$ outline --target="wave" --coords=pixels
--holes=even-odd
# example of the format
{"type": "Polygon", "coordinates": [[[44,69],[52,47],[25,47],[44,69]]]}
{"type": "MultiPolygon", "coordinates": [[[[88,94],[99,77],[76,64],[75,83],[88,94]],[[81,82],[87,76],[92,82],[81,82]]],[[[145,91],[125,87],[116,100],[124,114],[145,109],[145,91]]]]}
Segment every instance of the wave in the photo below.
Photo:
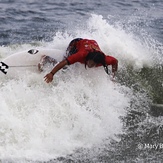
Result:
{"type": "Polygon", "coordinates": [[[80,37],[94,39],[98,42],[101,48],[106,54],[111,55],[117,58],[119,62],[119,70],[115,82],[111,81],[109,76],[106,75],[102,68],[94,69],[85,69],[83,65],[77,64],[70,66],[66,72],[61,71],[57,73],[52,84],[46,84],[43,79],[44,75],[50,70],[46,70],[42,73],[31,72],[27,71],[20,73],[18,78],[1,78],[0,83],[0,99],[1,103],[0,124],[2,126],[0,132],[0,159],[7,160],[9,155],[13,161],[18,159],[46,161],[61,157],[66,157],[73,153],[73,159],[79,160],[80,154],[85,156],[85,152],[89,152],[89,159],[104,154],[108,158],[105,150],[111,149],[113,144],[117,146],[117,151],[127,147],[118,143],[127,142],[126,134],[130,135],[130,144],[135,140],[131,138],[138,129],[144,137],[143,125],[147,125],[146,121],[153,118],[147,114],[150,112],[150,104],[154,101],[162,103],[161,95],[154,86],[157,85],[157,88],[162,89],[162,75],[161,77],[163,60],[162,53],[162,45],[153,39],[148,35],[143,34],[139,37],[119,24],[113,24],[109,18],[105,19],[100,15],[92,14],[85,24],[78,27],[63,32],[59,31],[54,34],[53,41],[49,42],[42,41],[32,42],[29,44],[18,44],[0,47],[0,58],[2,59],[16,52],[37,47],[53,48],[65,51],[70,41],[74,38],[80,37]],[[94,149],[92,154],[90,149],[94,149]],[[143,124],[138,127],[140,123],[143,124]]]}

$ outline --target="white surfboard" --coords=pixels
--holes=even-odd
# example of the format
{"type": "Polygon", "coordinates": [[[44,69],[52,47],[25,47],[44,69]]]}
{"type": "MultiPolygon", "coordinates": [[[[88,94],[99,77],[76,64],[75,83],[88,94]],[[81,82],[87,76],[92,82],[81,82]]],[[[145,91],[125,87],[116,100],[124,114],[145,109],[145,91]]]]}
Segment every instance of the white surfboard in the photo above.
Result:
{"type": "Polygon", "coordinates": [[[8,75],[14,75],[18,72],[23,71],[29,69],[37,69],[37,66],[40,61],[40,60],[43,55],[47,55],[53,58],[58,62],[62,60],[64,56],[63,53],[63,51],[56,49],[43,49],[38,48],[34,49],[31,49],[24,51],[13,54],[2,60],[2,62],[0,62],[0,67],[1,73],[8,75]]]}

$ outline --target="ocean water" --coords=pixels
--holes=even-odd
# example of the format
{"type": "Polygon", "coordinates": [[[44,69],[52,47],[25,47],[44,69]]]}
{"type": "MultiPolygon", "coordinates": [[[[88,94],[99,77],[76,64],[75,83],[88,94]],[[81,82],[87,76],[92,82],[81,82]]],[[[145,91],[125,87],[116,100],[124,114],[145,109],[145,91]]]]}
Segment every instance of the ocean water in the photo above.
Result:
{"type": "Polygon", "coordinates": [[[163,146],[163,128],[162,124],[163,120],[162,116],[153,116],[151,109],[151,104],[163,104],[163,4],[162,0],[133,0],[129,1],[113,0],[109,1],[103,0],[87,0],[80,2],[73,0],[64,1],[60,0],[56,2],[51,0],[44,1],[0,0],[0,20],[1,24],[0,33],[0,60],[14,53],[37,47],[62,50],[64,54],[67,46],[71,40],[78,37],[94,39],[98,42],[101,48],[106,54],[111,55],[117,58],[119,62],[119,69],[114,83],[110,76],[106,75],[103,68],[93,69],[85,69],[84,66],[78,63],[70,66],[66,72],[61,71],[56,74],[52,84],[45,83],[43,78],[47,71],[42,72],[41,74],[34,71],[21,71],[17,78],[7,78],[1,75],[0,84],[0,159],[2,163],[31,163],[86,162],[84,163],[106,162],[110,163],[114,162],[138,162],[142,163],[147,162],[162,162],[163,146]]]}

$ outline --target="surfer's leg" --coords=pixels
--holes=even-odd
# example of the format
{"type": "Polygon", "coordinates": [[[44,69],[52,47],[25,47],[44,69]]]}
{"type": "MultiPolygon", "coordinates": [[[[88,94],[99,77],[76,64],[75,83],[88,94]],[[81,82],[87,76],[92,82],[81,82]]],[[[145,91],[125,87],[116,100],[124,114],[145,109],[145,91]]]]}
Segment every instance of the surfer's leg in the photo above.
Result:
{"type": "Polygon", "coordinates": [[[40,72],[44,70],[43,69],[44,65],[48,63],[53,64],[53,66],[58,62],[53,58],[49,56],[43,55],[41,58],[39,63],[38,64],[38,69],[40,72]]]}
{"type": "MultiPolygon", "coordinates": [[[[66,56],[65,54],[64,59],[67,58],[67,57],[72,55],[77,52],[76,43],[81,40],[83,39],[81,38],[75,38],[77,39],[73,39],[69,44],[66,51],[66,56]]],[[[63,71],[67,69],[69,67],[67,65],[62,68],[63,71]]]]}
{"type": "Polygon", "coordinates": [[[53,65],[53,66],[58,62],[53,58],[49,56],[46,56],[45,58],[45,62],[48,63],[54,64],[53,65]]]}
{"type": "Polygon", "coordinates": [[[77,39],[73,39],[68,46],[66,52],[66,57],[67,57],[77,52],[76,45],[77,42],[83,39],[81,38],[75,38],[77,39]]]}

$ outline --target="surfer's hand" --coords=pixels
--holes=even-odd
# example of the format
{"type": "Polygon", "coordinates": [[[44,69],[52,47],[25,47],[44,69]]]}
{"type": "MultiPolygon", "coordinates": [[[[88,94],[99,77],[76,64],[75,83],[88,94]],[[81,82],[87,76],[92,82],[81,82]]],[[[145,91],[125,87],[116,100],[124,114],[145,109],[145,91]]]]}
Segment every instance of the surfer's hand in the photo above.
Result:
{"type": "Polygon", "coordinates": [[[52,73],[48,73],[44,78],[44,80],[48,83],[52,82],[53,78],[53,74],[52,73]]]}

